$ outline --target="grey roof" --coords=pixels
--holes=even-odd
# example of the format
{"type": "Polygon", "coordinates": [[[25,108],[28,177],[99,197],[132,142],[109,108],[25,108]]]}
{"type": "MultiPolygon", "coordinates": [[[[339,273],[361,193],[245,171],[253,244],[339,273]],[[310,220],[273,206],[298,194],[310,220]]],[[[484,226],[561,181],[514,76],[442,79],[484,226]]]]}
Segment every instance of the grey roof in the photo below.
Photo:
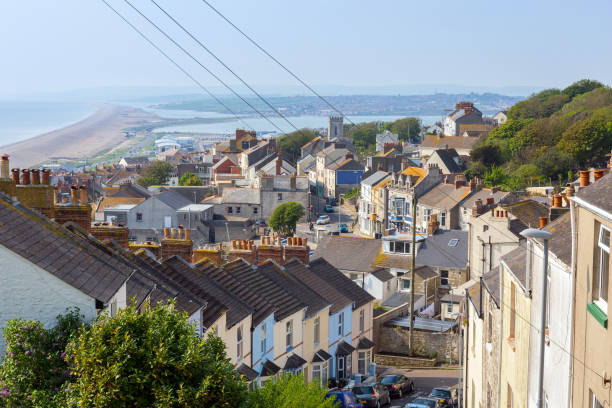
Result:
{"type": "Polygon", "coordinates": [[[381,171],[376,171],[376,172],[365,179],[360,183],[371,186],[373,186],[380,182],[381,181],[389,175],[387,172],[381,171]]]}
{"type": "Polygon", "coordinates": [[[260,374],[262,377],[274,375],[280,371],[282,369],[275,364],[271,361],[267,360],[262,364],[262,368],[260,374]]]}
{"type": "Polygon", "coordinates": [[[351,354],[355,349],[352,345],[344,341],[343,341],[338,344],[336,351],[336,355],[343,356],[351,354]]]}
{"type": "Polygon", "coordinates": [[[584,201],[609,213],[612,213],[612,195],[612,172],[608,172],[608,174],[604,175],[601,179],[593,183],[586,187],[582,188],[576,193],[576,197],[584,201]]]}
{"type": "Polygon", "coordinates": [[[375,343],[366,337],[361,336],[359,340],[357,346],[357,350],[369,349],[375,346],[375,343]]]}
{"type": "Polygon", "coordinates": [[[550,232],[552,236],[548,243],[550,252],[552,253],[569,267],[571,264],[572,251],[571,224],[571,216],[568,212],[547,225],[543,230],[550,232]]]}
{"type": "Polygon", "coordinates": [[[285,363],[284,370],[296,369],[301,367],[307,363],[308,362],[301,357],[294,353],[290,356],[287,359],[285,363]]]}
{"type": "Polygon", "coordinates": [[[439,158],[450,173],[462,173],[467,168],[460,158],[457,152],[453,147],[448,149],[440,149],[433,152],[431,157],[438,156],[439,158]]]}
{"type": "Polygon", "coordinates": [[[222,194],[222,203],[256,204],[260,204],[260,190],[252,188],[224,188],[222,194]]]}
{"type": "Polygon", "coordinates": [[[177,210],[190,204],[192,204],[192,200],[189,200],[179,193],[175,191],[165,191],[158,194],[153,197],[159,200],[175,210],[177,210]]]}
{"type": "Polygon", "coordinates": [[[245,377],[249,382],[254,380],[255,379],[259,376],[259,373],[258,373],[250,367],[243,363],[237,369],[238,373],[245,377]]]}
{"type": "Polygon", "coordinates": [[[391,280],[394,276],[389,272],[387,268],[377,268],[377,269],[371,272],[371,275],[383,282],[385,282],[391,280]]]}
{"type": "Polygon", "coordinates": [[[123,157],[123,161],[124,159],[127,164],[147,164],[150,162],[149,161],[148,157],[139,156],[141,157],[139,157],[133,156],[129,157],[123,157]]]}
{"type": "Polygon", "coordinates": [[[499,190],[493,193],[492,194],[492,190],[487,188],[488,189],[483,189],[470,196],[465,200],[461,203],[461,207],[470,209],[475,203],[478,199],[482,200],[482,204],[486,204],[488,198],[493,198],[496,205],[505,197],[510,193],[499,190]]]}
{"type": "MultiPolygon", "coordinates": [[[[425,318],[419,317],[415,317],[414,322],[414,329],[419,330],[437,332],[445,332],[455,327],[458,324],[454,321],[449,321],[425,318]]],[[[410,317],[401,317],[403,318],[394,319],[386,323],[395,326],[406,327],[410,327],[410,317]]]]}
{"type": "Polygon", "coordinates": [[[341,270],[361,272],[365,272],[369,271],[381,248],[381,241],[367,238],[338,236],[325,236],[318,245],[312,259],[323,258],[335,267],[341,270]]]}
{"type": "Polygon", "coordinates": [[[447,294],[443,296],[440,300],[440,302],[445,303],[450,303],[457,304],[461,303],[462,297],[463,296],[458,295],[454,295],[451,293],[447,293],[447,294]]]}
{"type": "Polygon", "coordinates": [[[318,258],[310,263],[309,266],[310,270],[329,283],[345,296],[353,302],[353,310],[375,300],[370,294],[355,283],[336,268],[322,258],[318,258]]]}
{"type": "Polygon", "coordinates": [[[327,361],[333,357],[323,349],[319,349],[314,355],[312,361],[313,363],[327,361]]]}
{"type": "Polygon", "coordinates": [[[501,304],[501,292],[500,269],[500,265],[486,274],[482,276],[484,286],[489,293],[492,297],[499,308],[501,304]]]}
{"type": "Polygon", "coordinates": [[[468,242],[469,232],[457,230],[440,230],[435,234],[427,237],[417,250],[416,265],[426,265],[431,267],[450,268],[466,268],[468,261],[468,242]],[[449,246],[449,243],[454,239],[458,240],[456,246],[449,246]]]}
{"type": "MultiPolygon", "coordinates": [[[[394,294],[382,303],[382,306],[393,308],[397,307],[410,302],[411,296],[409,292],[395,292],[394,294]]],[[[418,309],[419,305],[423,305],[424,301],[424,295],[420,294],[415,294],[415,309],[418,309]]]]}
{"type": "Polygon", "coordinates": [[[512,250],[501,258],[503,262],[507,265],[513,275],[517,278],[524,288],[527,288],[526,281],[526,248],[525,241],[522,241],[516,249],[512,250]]]}

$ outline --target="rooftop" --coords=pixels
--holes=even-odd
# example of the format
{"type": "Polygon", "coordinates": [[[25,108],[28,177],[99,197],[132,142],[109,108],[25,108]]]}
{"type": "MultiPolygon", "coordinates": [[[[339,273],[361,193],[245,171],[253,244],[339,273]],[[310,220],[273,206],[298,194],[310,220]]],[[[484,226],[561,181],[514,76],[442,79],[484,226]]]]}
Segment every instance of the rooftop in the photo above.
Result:
{"type": "Polygon", "coordinates": [[[579,189],[575,197],[582,201],[600,209],[612,215],[612,200],[609,198],[612,197],[612,172],[609,172],[599,180],[586,187],[579,189]]]}
{"type": "Polygon", "coordinates": [[[334,287],[353,302],[353,310],[375,300],[368,292],[364,290],[347,277],[323,258],[320,258],[310,262],[309,266],[310,270],[334,287]]]}

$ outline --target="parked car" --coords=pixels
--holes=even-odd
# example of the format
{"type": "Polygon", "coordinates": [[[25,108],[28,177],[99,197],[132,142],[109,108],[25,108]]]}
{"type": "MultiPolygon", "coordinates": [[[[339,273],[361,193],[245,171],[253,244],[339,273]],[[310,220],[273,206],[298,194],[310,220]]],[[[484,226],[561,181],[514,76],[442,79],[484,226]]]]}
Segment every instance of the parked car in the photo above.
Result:
{"type": "Polygon", "coordinates": [[[384,376],[381,383],[388,388],[391,397],[401,398],[405,395],[411,393],[414,389],[414,385],[412,380],[405,376],[401,374],[393,374],[384,376]]]}
{"type": "Polygon", "coordinates": [[[317,225],[322,225],[330,223],[330,217],[327,215],[323,215],[319,216],[316,222],[317,225]]]}
{"type": "Polygon", "coordinates": [[[353,392],[349,391],[338,390],[336,391],[331,391],[326,394],[326,399],[333,398],[337,402],[341,404],[336,407],[338,408],[361,408],[362,404],[357,401],[353,392]]]}
{"type": "Polygon", "coordinates": [[[337,206],[338,204],[338,202],[336,198],[332,197],[328,197],[326,200],[326,203],[333,206],[337,206]]]}
{"type": "Polygon", "coordinates": [[[433,398],[424,397],[421,397],[417,398],[413,401],[405,405],[404,408],[439,408],[440,406],[437,399],[433,398]]]}
{"type": "Polygon", "coordinates": [[[332,236],[336,236],[340,235],[340,232],[336,230],[337,231],[330,231],[329,230],[328,235],[332,236]]]}
{"type": "Polygon", "coordinates": [[[329,213],[333,213],[334,211],[333,207],[332,206],[328,204],[329,205],[325,205],[325,209],[324,207],[325,212],[329,213]]]}
{"type": "Polygon", "coordinates": [[[457,402],[457,390],[452,388],[444,387],[438,387],[433,389],[428,397],[437,399],[441,407],[446,408],[454,407],[457,402]]]}
{"type": "Polygon", "coordinates": [[[255,225],[258,227],[265,227],[266,225],[266,221],[262,219],[255,221],[255,225]]]}
{"type": "Polygon", "coordinates": [[[361,385],[353,387],[352,390],[356,397],[359,402],[365,407],[372,407],[379,408],[383,405],[390,404],[391,400],[388,390],[382,384],[378,383],[372,383],[374,384],[361,385]]]}
{"type": "Polygon", "coordinates": [[[348,227],[345,223],[342,223],[338,225],[338,230],[339,228],[340,233],[347,233],[349,232],[348,227]]]}

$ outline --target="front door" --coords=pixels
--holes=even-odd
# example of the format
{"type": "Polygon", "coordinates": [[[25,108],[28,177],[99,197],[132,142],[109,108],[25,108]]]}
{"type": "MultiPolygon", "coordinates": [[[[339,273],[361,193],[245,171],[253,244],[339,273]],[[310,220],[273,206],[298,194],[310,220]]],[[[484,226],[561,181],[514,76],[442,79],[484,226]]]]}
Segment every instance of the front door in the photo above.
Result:
{"type": "Polygon", "coordinates": [[[345,357],[341,356],[338,356],[337,358],[338,378],[339,379],[346,378],[345,365],[345,357]]]}

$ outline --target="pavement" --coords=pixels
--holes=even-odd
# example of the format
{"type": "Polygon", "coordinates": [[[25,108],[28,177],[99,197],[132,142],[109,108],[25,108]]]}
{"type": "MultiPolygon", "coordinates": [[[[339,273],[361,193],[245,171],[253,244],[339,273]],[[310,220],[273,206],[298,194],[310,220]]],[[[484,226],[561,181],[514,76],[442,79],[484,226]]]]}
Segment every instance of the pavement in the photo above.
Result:
{"type": "Polygon", "coordinates": [[[396,373],[400,373],[405,375],[414,381],[415,388],[415,392],[400,399],[393,399],[389,407],[404,407],[408,402],[412,402],[417,397],[429,395],[433,388],[440,387],[449,387],[456,386],[458,382],[459,370],[455,369],[398,369],[391,367],[378,366],[377,369],[377,375],[384,375],[396,373]]]}

